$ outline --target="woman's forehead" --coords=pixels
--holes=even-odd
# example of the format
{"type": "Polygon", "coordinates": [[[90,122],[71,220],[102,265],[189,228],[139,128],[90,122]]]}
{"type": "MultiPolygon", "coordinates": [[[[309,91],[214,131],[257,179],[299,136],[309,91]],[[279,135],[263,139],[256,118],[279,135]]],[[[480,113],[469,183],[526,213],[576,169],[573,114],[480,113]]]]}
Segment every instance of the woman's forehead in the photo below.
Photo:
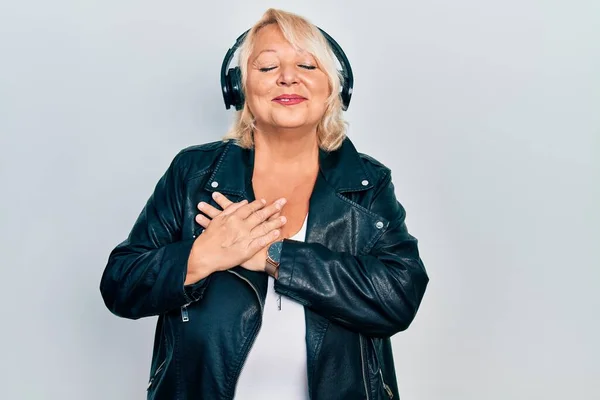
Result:
{"type": "Polygon", "coordinates": [[[299,48],[297,49],[289,45],[284,47],[270,46],[263,48],[255,47],[253,54],[251,58],[267,57],[270,55],[276,56],[281,55],[299,55],[305,57],[315,57],[312,53],[304,49],[299,48]]]}
{"type": "Polygon", "coordinates": [[[260,29],[256,34],[252,51],[257,56],[264,52],[276,53],[282,51],[292,49],[299,53],[304,54],[310,53],[308,50],[308,43],[297,42],[293,43],[287,40],[278,26],[274,24],[268,25],[260,29]]]}

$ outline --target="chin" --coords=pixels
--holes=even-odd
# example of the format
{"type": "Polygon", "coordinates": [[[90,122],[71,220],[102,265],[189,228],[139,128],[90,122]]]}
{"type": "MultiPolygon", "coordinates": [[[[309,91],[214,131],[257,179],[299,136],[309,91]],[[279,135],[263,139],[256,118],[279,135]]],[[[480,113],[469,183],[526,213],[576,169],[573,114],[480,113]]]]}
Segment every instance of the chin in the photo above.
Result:
{"type": "Polygon", "coordinates": [[[315,126],[320,121],[313,116],[302,112],[294,113],[289,112],[287,113],[273,113],[271,120],[275,126],[283,128],[298,128],[310,126],[315,126]]]}
{"type": "Polygon", "coordinates": [[[293,118],[288,117],[284,118],[273,118],[273,125],[278,128],[290,129],[299,128],[310,125],[310,121],[308,121],[305,117],[301,117],[293,118]]]}
{"type": "Polygon", "coordinates": [[[308,126],[309,125],[304,122],[283,122],[279,121],[274,124],[275,127],[285,129],[293,129],[300,128],[308,126]]]}

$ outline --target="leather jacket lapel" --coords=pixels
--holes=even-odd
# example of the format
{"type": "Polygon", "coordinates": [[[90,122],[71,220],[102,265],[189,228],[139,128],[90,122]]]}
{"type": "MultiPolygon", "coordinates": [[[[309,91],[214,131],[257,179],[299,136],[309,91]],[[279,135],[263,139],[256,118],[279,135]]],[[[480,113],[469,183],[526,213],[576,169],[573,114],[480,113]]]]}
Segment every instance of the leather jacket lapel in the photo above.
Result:
{"type": "Polygon", "coordinates": [[[307,242],[319,243],[333,251],[346,252],[357,255],[367,253],[382,233],[383,229],[378,228],[378,221],[387,226],[387,221],[338,193],[325,179],[322,174],[319,174],[310,201],[309,215],[307,223],[307,242]]]}

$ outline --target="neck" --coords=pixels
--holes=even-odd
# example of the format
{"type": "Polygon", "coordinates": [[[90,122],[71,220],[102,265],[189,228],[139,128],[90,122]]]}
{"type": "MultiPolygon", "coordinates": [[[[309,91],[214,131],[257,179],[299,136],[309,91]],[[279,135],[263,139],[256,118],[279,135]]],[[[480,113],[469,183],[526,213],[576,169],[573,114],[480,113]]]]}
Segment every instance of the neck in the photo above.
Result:
{"type": "Polygon", "coordinates": [[[288,170],[296,168],[301,169],[305,169],[311,165],[318,165],[318,159],[319,153],[316,129],[305,131],[281,129],[264,131],[263,129],[256,129],[254,133],[255,155],[255,165],[261,169],[264,168],[271,170],[282,167],[288,170]]]}

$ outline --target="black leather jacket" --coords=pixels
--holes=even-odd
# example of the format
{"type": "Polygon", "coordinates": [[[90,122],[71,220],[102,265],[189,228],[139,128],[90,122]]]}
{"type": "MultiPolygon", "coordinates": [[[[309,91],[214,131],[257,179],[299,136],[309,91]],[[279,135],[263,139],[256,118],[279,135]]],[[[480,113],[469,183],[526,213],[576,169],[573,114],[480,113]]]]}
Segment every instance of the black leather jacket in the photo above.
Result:
{"type": "MultiPolygon", "coordinates": [[[[408,328],[415,317],[429,280],[418,252],[417,240],[407,232],[404,207],[397,201],[389,169],[369,156],[357,152],[347,137],[341,149],[328,153],[320,150],[320,170],[310,202],[305,243],[285,239],[282,251],[279,277],[275,284],[276,291],[305,305],[306,343],[309,392],[312,400],[399,399],[390,336],[408,328]]],[[[187,262],[193,242],[204,229],[194,221],[200,200],[215,205],[210,194],[217,189],[233,201],[254,200],[251,181],[255,151],[243,149],[232,142],[214,142],[186,148],[179,152],[157,184],[126,240],[116,246],[110,255],[99,286],[107,308],[118,316],[131,319],[158,316],[147,398],[161,400],[233,399],[239,374],[261,324],[261,313],[267,290],[267,274],[238,267],[212,274],[194,285],[184,286],[187,262]]]]}

